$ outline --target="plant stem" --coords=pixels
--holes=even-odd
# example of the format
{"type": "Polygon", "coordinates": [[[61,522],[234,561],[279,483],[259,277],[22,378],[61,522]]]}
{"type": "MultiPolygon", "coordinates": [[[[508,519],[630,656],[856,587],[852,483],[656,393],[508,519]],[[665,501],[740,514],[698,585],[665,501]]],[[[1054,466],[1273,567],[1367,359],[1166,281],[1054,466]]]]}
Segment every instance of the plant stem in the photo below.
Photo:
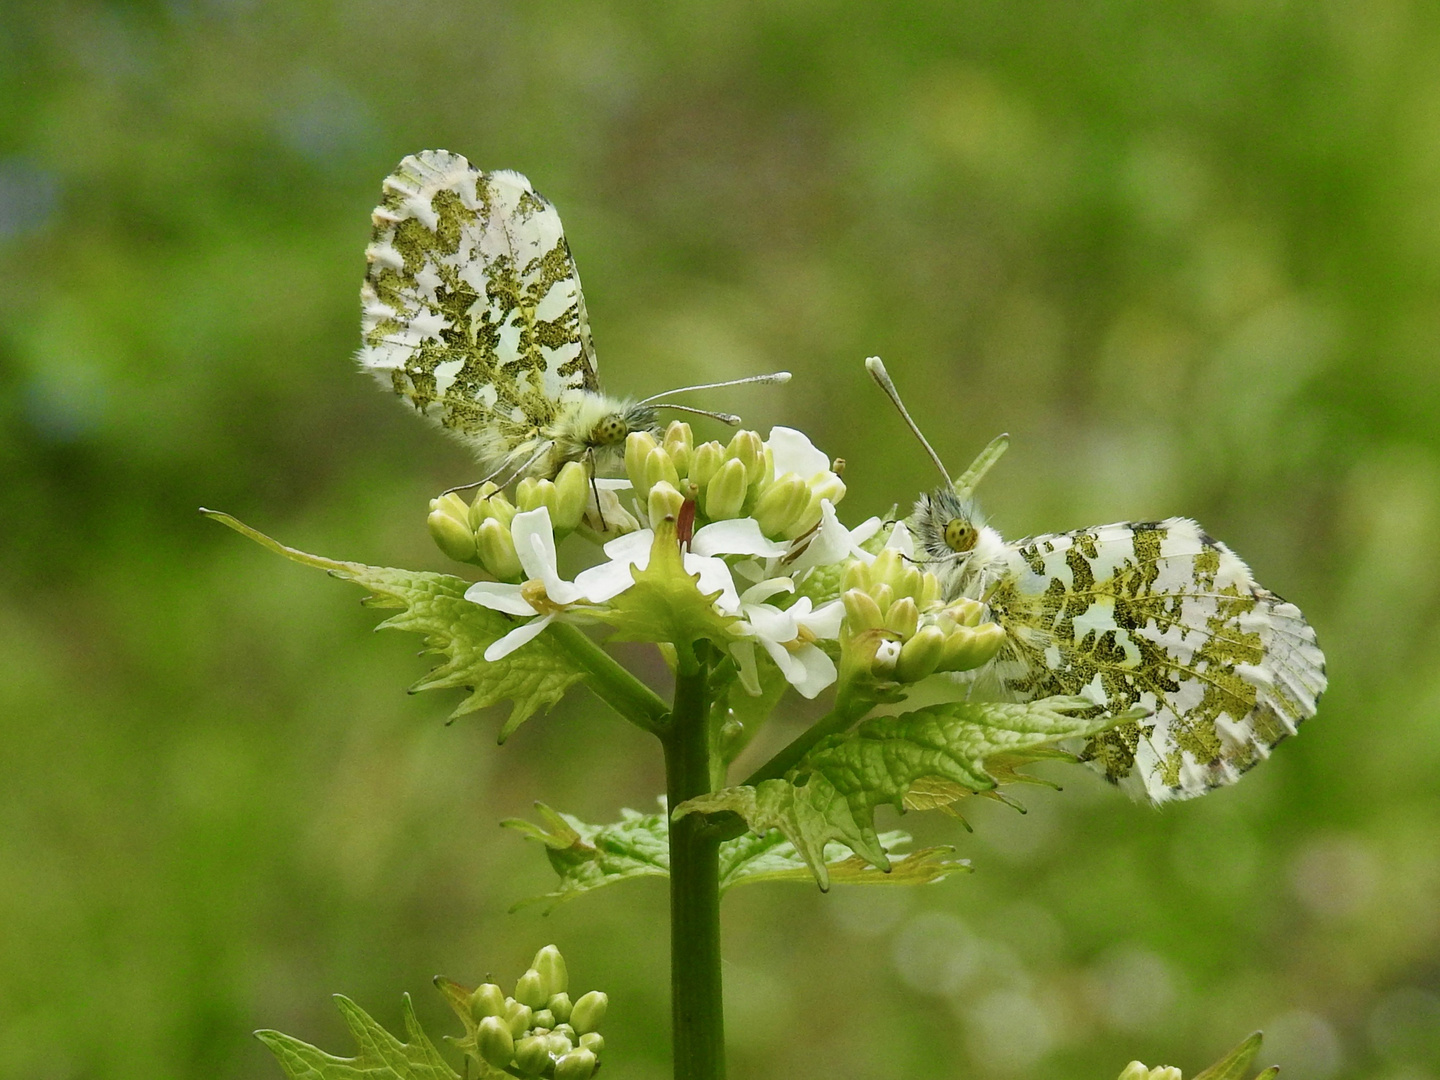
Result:
{"type": "Polygon", "coordinates": [[[868,701],[851,702],[850,707],[837,707],[799,735],[742,782],[746,786],[753,786],[765,780],[782,777],[817,743],[827,736],[845,731],[870,708],[868,701]]]}
{"type": "Polygon", "coordinates": [[[665,729],[669,709],[665,702],[649,687],[638,679],[599,645],[574,625],[554,621],[545,632],[591,675],[588,684],[594,692],[624,718],[645,730],[658,735],[665,729]]]}
{"type": "MultiPolygon", "coordinates": [[[[722,1080],[725,1075],[719,909],[719,839],[707,825],[704,815],[696,814],[669,822],[670,860],[672,1019],[675,1080],[722,1080]]],[[[662,738],[665,754],[669,808],[711,790],[706,660],[681,656],[671,721],[662,738]]]]}

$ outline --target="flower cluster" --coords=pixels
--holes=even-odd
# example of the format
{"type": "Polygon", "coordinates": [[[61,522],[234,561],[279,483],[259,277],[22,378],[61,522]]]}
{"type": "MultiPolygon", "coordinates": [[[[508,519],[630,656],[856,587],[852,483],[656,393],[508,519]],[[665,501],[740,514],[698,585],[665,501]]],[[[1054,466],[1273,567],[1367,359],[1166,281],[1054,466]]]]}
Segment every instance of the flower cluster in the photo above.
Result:
{"type": "Polygon", "coordinates": [[[1131,1061],[1119,1076],[1118,1080],[1182,1080],[1182,1071],[1174,1066],[1162,1066],[1151,1069],[1138,1061],[1131,1061]]]}
{"type": "Polygon", "coordinates": [[[555,1080],[587,1080],[596,1071],[605,1040],[596,1031],[606,1011],[608,996],[599,991],[590,991],[572,1003],[568,991],[568,972],[559,950],[552,945],[539,950],[530,968],[517,981],[513,996],[507,996],[497,983],[485,983],[468,994],[467,1003],[473,1042],[466,1049],[492,1067],[526,1077],[546,1077],[555,1080]]]}
{"type": "Polygon", "coordinates": [[[761,663],[770,662],[801,695],[812,698],[834,682],[910,683],[933,673],[971,669],[991,658],[1003,635],[994,624],[980,624],[983,606],[971,600],[942,603],[938,580],[911,563],[913,552],[904,525],[894,525],[881,546],[883,523],[873,517],[852,531],[839,521],[834,508],[846,493],[839,469],[799,431],[777,426],[764,441],[754,431],[740,431],[727,443],[695,443],[689,424],[676,422],[658,440],[646,433],[631,433],[625,447],[626,480],[595,482],[580,462],[567,463],[553,482],[527,479],[518,485],[513,504],[490,483],[468,504],[453,492],[433,501],[429,524],[438,545],[452,557],[483,566],[496,580],[472,584],[467,600],[524,620],[488,647],[485,659],[499,661],[540,634],[554,621],[606,621],[628,635],[656,640],[654,628],[625,596],[648,570],[673,564],[689,582],[665,595],[667,606],[693,607],[712,640],[733,659],[737,677],[751,694],[761,693],[761,663]],[[557,540],[576,530],[602,543],[606,560],[567,579],[558,570],[557,540]]]}

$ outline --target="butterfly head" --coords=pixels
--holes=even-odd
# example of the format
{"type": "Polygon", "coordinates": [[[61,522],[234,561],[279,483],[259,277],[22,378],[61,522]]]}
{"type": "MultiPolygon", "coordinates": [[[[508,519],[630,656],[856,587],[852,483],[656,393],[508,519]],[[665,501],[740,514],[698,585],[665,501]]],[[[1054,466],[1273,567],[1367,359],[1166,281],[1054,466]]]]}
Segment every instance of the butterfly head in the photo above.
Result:
{"type": "Polygon", "coordinates": [[[584,441],[586,445],[599,449],[623,444],[632,432],[647,432],[658,436],[660,427],[655,409],[647,405],[625,403],[607,412],[595,421],[584,441]]]}

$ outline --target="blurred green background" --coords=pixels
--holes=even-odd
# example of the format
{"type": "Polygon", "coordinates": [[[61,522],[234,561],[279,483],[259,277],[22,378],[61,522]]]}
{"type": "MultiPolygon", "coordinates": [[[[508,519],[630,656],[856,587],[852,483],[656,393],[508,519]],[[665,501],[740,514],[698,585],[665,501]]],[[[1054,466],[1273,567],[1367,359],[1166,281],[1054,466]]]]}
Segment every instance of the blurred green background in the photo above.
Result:
{"type": "Polygon", "coordinates": [[[526,173],[559,205],[581,270],[608,390],[634,392],[789,367],[789,387],[706,396],[761,428],[794,423],[849,465],[851,523],[933,484],[928,464],[863,373],[863,356],[880,353],[952,468],[1003,429],[1014,445],[983,491],[993,522],[1011,537],[1130,518],[1193,515],[1248,559],[1265,585],[1300,603],[1318,629],[1333,683],[1316,719],[1236,788],[1159,812],[1132,805],[1080,769],[1061,770],[1065,792],[1025,792],[1029,815],[980,806],[970,836],[946,818],[904,820],[925,842],[956,842],[978,872],[920,891],[756,887],[726,902],[728,1023],[735,1077],[1113,1077],[1131,1057],[1196,1070],[1256,1026],[1293,1080],[1440,1078],[1440,597],[1435,538],[1440,532],[1440,8],[1401,0],[999,3],[294,3],[224,0],[83,4],[0,5],[0,1075],[12,1078],[280,1077],[250,1029],[277,1026],[340,1053],[353,1052],[327,994],[343,990],[393,1028],[407,988],[433,1034],[454,1029],[430,977],[516,976],[538,945],[559,942],[578,986],[612,993],[607,1076],[660,1080],[668,1055],[664,884],[632,883],[543,915],[508,905],[551,887],[542,854],[495,823],[540,799],[595,821],[650,804],[661,778],[656,747],[580,693],[496,749],[496,715],[443,724],[456,695],[404,696],[426,666],[403,635],[372,636],[356,590],[276,559],[194,513],[216,506],[307,550],[378,563],[442,569],[422,524],[430,495],[474,476],[466,455],[353,370],[363,249],[381,180],[404,153],[435,146],[526,173]]]}

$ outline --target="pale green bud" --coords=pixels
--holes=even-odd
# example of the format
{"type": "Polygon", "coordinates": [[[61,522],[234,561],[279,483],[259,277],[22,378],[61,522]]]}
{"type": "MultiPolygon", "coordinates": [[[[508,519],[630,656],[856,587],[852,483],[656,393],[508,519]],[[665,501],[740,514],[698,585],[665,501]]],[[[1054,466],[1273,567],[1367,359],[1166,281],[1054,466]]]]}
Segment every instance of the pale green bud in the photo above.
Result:
{"type": "Polygon", "coordinates": [[[919,611],[913,599],[909,596],[902,596],[889,605],[885,617],[885,626],[903,638],[908,638],[916,632],[919,619],[919,611]]]}
{"type": "Polygon", "coordinates": [[[524,973],[517,982],[514,995],[516,1000],[533,1009],[542,1008],[548,999],[549,995],[544,979],[536,969],[532,968],[524,973]]]}
{"type": "Polygon", "coordinates": [[[520,576],[522,572],[510,530],[496,519],[492,518],[483,522],[473,538],[478,558],[482,565],[499,580],[511,580],[520,576]]]}
{"type": "Polygon", "coordinates": [[[668,482],[660,481],[650,489],[648,504],[649,517],[652,527],[667,516],[678,516],[684,500],[680,492],[668,482]]]}
{"type": "Polygon", "coordinates": [[[514,1063],[521,1073],[527,1076],[538,1076],[550,1065],[551,1061],[548,1044],[548,1036],[530,1036],[519,1039],[515,1046],[514,1063]]]}
{"type": "Polygon", "coordinates": [[[575,1002],[571,1015],[570,1022],[575,1031],[583,1035],[597,1029],[605,1014],[608,1004],[608,995],[600,991],[589,991],[575,1002]]]}
{"type": "Polygon", "coordinates": [[[547,1003],[546,1007],[552,1014],[558,1024],[564,1025],[569,1019],[573,1006],[568,994],[562,991],[551,996],[547,1003]]]}
{"type": "Polygon", "coordinates": [[[821,520],[823,512],[820,497],[811,492],[809,499],[804,508],[785,530],[781,534],[787,539],[797,539],[817,526],[821,520]]]}
{"type": "Polygon", "coordinates": [[[503,1069],[511,1063],[515,1048],[514,1036],[504,1020],[498,1016],[491,1015],[483,1018],[479,1023],[476,1034],[476,1040],[480,1055],[483,1059],[494,1067],[503,1069]]]}
{"type": "Polygon", "coordinates": [[[847,490],[846,486],[839,476],[834,473],[821,474],[821,479],[817,480],[812,479],[810,486],[812,496],[818,505],[818,501],[822,499],[828,499],[833,506],[839,503],[843,498],[847,490]]]}
{"type": "Polygon", "coordinates": [[[555,479],[556,503],[551,509],[552,522],[556,530],[568,533],[578,527],[590,502],[591,488],[589,472],[585,465],[577,461],[570,461],[563,466],[555,479]]]}
{"type": "Polygon", "coordinates": [[[977,627],[958,627],[947,636],[944,653],[940,666],[940,670],[951,671],[971,670],[984,664],[993,657],[1005,640],[1005,631],[997,623],[987,623],[977,627]]]}
{"type": "Polygon", "coordinates": [[[730,459],[721,464],[705,488],[702,508],[709,519],[717,521],[738,517],[742,511],[748,488],[745,465],[737,459],[730,459]]]}
{"type": "Polygon", "coordinates": [[[463,501],[452,493],[430,501],[431,510],[427,518],[427,526],[434,541],[444,554],[457,561],[470,561],[475,557],[476,549],[475,535],[469,525],[468,510],[463,501]],[[457,510],[453,503],[459,503],[461,510],[457,510]]]}
{"type": "Polygon", "coordinates": [[[882,612],[887,612],[894,601],[894,588],[887,582],[881,582],[871,586],[869,593],[882,612]]]}
{"type": "Polygon", "coordinates": [[[494,484],[486,483],[480,490],[492,489],[489,494],[476,497],[470,508],[470,523],[477,531],[485,520],[492,518],[508,529],[517,511],[516,507],[510,503],[503,493],[493,490],[494,484]]]}
{"type": "Polygon", "coordinates": [[[653,437],[647,432],[631,432],[626,440],[625,453],[625,469],[638,496],[642,499],[648,494],[648,486],[645,482],[645,462],[649,455],[658,445],[653,437]]]}
{"type": "Polygon", "coordinates": [[[683,474],[687,473],[694,449],[693,434],[690,424],[680,421],[672,421],[668,426],[661,444],[672,460],[679,473],[683,474]]]}
{"type": "Polygon", "coordinates": [[[793,474],[787,474],[769,487],[761,494],[755,506],[754,515],[763,534],[770,536],[782,535],[797,519],[809,503],[809,491],[803,480],[793,474]]]}
{"type": "Polygon", "coordinates": [[[895,670],[896,679],[903,682],[914,682],[926,677],[936,670],[944,655],[946,639],[944,631],[935,626],[927,626],[919,630],[902,645],[895,670]]]}
{"type": "Polygon", "coordinates": [[[893,583],[903,579],[903,574],[907,567],[900,552],[894,549],[885,549],[879,552],[868,568],[870,581],[874,583],[888,583],[894,588],[893,583]]]}
{"type": "Polygon", "coordinates": [[[760,436],[755,431],[743,430],[735,434],[726,448],[726,458],[740,461],[745,468],[747,476],[747,486],[757,483],[764,477],[766,470],[766,450],[760,436]]]}
{"type": "Polygon", "coordinates": [[[699,486],[704,487],[716,473],[724,462],[724,448],[716,441],[709,441],[695,448],[691,458],[689,473],[690,480],[699,486]]]}
{"type": "Polygon", "coordinates": [[[548,1030],[552,1029],[556,1023],[556,1017],[547,1009],[543,1008],[533,1013],[532,1019],[532,1028],[548,1030]]]}
{"type": "Polygon", "coordinates": [[[504,1015],[506,1008],[505,996],[502,989],[497,984],[487,983],[476,988],[469,997],[469,1007],[472,1017],[478,1022],[487,1017],[498,1017],[504,1015]]]}
{"type": "Polygon", "coordinates": [[[1142,1063],[1138,1061],[1132,1061],[1125,1068],[1119,1076],[1118,1080],[1148,1080],[1151,1071],[1142,1063]]]}
{"type": "Polygon", "coordinates": [[[644,461],[643,470],[644,487],[647,493],[658,483],[665,482],[678,489],[680,481],[674,462],[663,448],[657,448],[649,453],[644,461]]]}
{"type": "Polygon", "coordinates": [[[598,1056],[602,1052],[604,1045],[604,1038],[597,1032],[588,1032],[580,1036],[579,1041],[580,1046],[591,1051],[598,1056]]]}
{"type": "Polygon", "coordinates": [[[916,594],[917,602],[922,609],[927,608],[939,601],[941,590],[939,579],[933,574],[927,571],[921,574],[921,582],[916,594]]]}
{"type": "Polygon", "coordinates": [[[842,601],[844,605],[849,629],[852,634],[866,630],[877,629],[884,625],[883,614],[873,598],[861,589],[849,589],[842,594],[842,601]]]}
{"type": "Polygon", "coordinates": [[[1171,1066],[1163,1066],[1151,1070],[1149,1076],[1149,1080],[1183,1080],[1182,1073],[1179,1068],[1171,1066]]]}
{"type": "Polygon", "coordinates": [[[547,1037],[547,1048],[552,1057],[558,1058],[574,1050],[574,1043],[566,1034],[556,1031],[551,1031],[547,1037]]]}
{"type": "Polygon", "coordinates": [[[532,962],[531,968],[539,973],[543,979],[547,999],[568,990],[568,970],[563,956],[557,947],[552,944],[544,947],[537,952],[532,962]]]}
{"type": "Polygon", "coordinates": [[[505,1016],[508,1026],[513,1036],[519,1037],[531,1027],[532,1010],[529,1006],[513,999],[508,999],[507,1008],[505,1016]]]}
{"type": "Polygon", "coordinates": [[[518,508],[523,512],[533,511],[543,506],[549,509],[552,525],[555,523],[558,501],[558,494],[554,483],[547,479],[537,479],[533,477],[526,477],[518,483],[516,490],[516,500],[518,508]]]}
{"type": "Polygon", "coordinates": [[[863,590],[868,584],[868,575],[866,566],[858,560],[854,560],[847,563],[842,576],[840,587],[842,591],[856,589],[863,590]]]}
{"type": "Polygon", "coordinates": [[[596,1068],[597,1062],[595,1054],[589,1049],[582,1048],[566,1054],[557,1061],[554,1074],[555,1080],[589,1080],[596,1068]]]}
{"type": "Polygon", "coordinates": [[[947,614],[961,626],[974,627],[979,625],[984,613],[985,605],[981,601],[969,598],[959,598],[947,604],[946,609],[947,614]]]}

